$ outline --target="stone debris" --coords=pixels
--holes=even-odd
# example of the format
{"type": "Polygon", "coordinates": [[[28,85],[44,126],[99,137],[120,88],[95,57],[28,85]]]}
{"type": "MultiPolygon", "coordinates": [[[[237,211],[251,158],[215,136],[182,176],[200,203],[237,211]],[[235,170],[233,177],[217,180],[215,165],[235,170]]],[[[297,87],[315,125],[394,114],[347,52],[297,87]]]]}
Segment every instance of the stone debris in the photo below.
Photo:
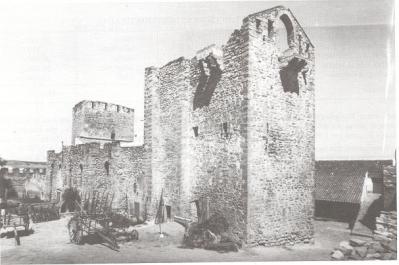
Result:
{"type": "Polygon", "coordinates": [[[343,254],[348,255],[352,254],[353,248],[348,241],[341,241],[339,245],[339,249],[343,254]]]}
{"type": "Polygon", "coordinates": [[[356,247],[355,249],[355,253],[361,257],[361,258],[365,258],[367,254],[367,250],[368,250],[367,246],[362,246],[360,247],[356,247]]]}
{"type": "Polygon", "coordinates": [[[376,218],[377,228],[374,232],[373,238],[367,241],[359,239],[352,238],[348,241],[344,241],[340,242],[338,247],[335,248],[331,255],[331,259],[336,260],[373,260],[377,259],[386,260],[393,260],[397,259],[396,213],[397,212],[381,212],[380,216],[376,218]]]}
{"type": "Polygon", "coordinates": [[[343,260],[345,258],[344,254],[340,251],[339,250],[335,250],[334,252],[333,250],[332,256],[331,254],[332,259],[337,260],[343,260]]]}
{"type": "Polygon", "coordinates": [[[349,244],[350,242],[351,247],[352,246],[358,247],[356,246],[362,246],[366,244],[366,241],[358,239],[350,239],[349,244]]]}
{"type": "Polygon", "coordinates": [[[211,250],[215,250],[221,252],[228,252],[232,251],[237,252],[241,246],[240,240],[235,238],[235,236],[228,232],[228,224],[224,217],[216,214],[211,216],[208,220],[201,224],[196,222],[189,224],[186,230],[183,240],[183,245],[190,248],[202,248],[211,250]]]}

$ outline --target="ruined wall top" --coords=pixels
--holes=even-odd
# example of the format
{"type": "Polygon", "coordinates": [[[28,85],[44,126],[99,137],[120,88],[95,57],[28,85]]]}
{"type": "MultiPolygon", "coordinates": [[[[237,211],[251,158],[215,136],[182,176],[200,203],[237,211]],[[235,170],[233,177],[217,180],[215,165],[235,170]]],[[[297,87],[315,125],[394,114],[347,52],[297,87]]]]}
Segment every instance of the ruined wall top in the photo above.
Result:
{"type": "Polygon", "coordinates": [[[290,9],[283,6],[277,6],[275,7],[258,12],[249,15],[243,19],[243,24],[251,22],[255,22],[257,29],[261,28],[262,24],[267,25],[269,33],[271,31],[270,27],[272,26],[277,19],[281,19],[285,26],[287,31],[288,37],[288,42],[292,41],[296,38],[295,34],[300,34],[304,37],[303,41],[309,44],[313,49],[314,46],[310,39],[290,9]]]}
{"type": "MultiPolygon", "coordinates": [[[[234,39],[245,32],[253,32],[265,34],[265,38],[275,41],[276,29],[274,26],[278,20],[282,21],[287,32],[287,36],[288,46],[293,47],[300,53],[310,53],[314,46],[310,39],[289,8],[282,6],[275,6],[275,7],[251,14],[244,18],[241,30],[234,30],[230,37],[229,41],[234,39]]],[[[217,61],[220,65],[220,67],[223,71],[223,48],[212,44],[196,52],[195,56],[191,60],[203,60],[211,54],[217,61]]],[[[150,74],[155,72],[172,64],[179,63],[190,60],[183,57],[181,57],[167,63],[160,67],[151,66],[146,68],[146,74],[150,74]]]]}

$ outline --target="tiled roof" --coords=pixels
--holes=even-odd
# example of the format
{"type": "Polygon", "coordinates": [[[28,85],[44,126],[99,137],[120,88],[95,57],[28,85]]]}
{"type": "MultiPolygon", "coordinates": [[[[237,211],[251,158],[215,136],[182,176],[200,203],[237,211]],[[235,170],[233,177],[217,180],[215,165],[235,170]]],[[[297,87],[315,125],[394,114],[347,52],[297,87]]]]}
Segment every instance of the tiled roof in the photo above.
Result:
{"type": "Polygon", "coordinates": [[[316,192],[316,200],[350,203],[360,203],[367,167],[357,161],[316,161],[316,168],[315,180],[316,192]]]}

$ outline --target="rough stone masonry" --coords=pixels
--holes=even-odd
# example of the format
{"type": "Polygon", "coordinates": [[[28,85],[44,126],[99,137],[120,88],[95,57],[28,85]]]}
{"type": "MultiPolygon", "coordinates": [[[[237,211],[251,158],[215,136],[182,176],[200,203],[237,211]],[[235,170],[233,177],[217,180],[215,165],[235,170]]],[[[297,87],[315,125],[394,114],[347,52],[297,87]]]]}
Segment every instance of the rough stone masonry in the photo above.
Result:
{"type": "Polygon", "coordinates": [[[314,112],[314,47],[309,39],[289,9],[279,6],[245,17],[241,29],[235,30],[223,47],[210,46],[200,51],[191,59],[179,58],[159,68],[152,67],[146,68],[145,95],[145,172],[151,191],[151,200],[154,208],[162,190],[172,215],[195,217],[196,202],[205,198],[209,214],[220,212],[228,219],[232,232],[249,244],[274,245],[310,241],[313,236],[314,186],[314,131],[315,127],[314,112]],[[287,36],[287,49],[279,51],[277,43],[279,31],[275,26],[280,20],[284,26],[287,36]]]}
{"type": "Polygon", "coordinates": [[[74,107],[73,140],[77,139],[84,144],[68,146],[59,154],[49,150],[47,170],[50,195],[68,186],[75,186],[83,191],[101,185],[116,191],[119,204],[126,197],[133,205],[134,213],[153,219],[161,194],[164,198],[167,217],[180,216],[196,220],[199,212],[206,212],[208,216],[218,213],[224,216],[229,223],[230,233],[250,245],[278,245],[301,242],[310,242],[313,237],[314,187],[314,143],[315,139],[314,92],[315,63],[313,45],[289,9],[279,6],[246,17],[241,27],[233,32],[225,45],[219,48],[213,45],[200,50],[193,59],[179,58],[159,68],[151,67],[145,69],[144,146],[132,147],[121,147],[117,140],[128,141],[133,140],[133,116],[127,108],[106,103],[84,102],[74,107]],[[280,48],[278,43],[282,35],[286,39],[285,48],[280,48]],[[282,33],[277,24],[283,25],[282,33]]]}

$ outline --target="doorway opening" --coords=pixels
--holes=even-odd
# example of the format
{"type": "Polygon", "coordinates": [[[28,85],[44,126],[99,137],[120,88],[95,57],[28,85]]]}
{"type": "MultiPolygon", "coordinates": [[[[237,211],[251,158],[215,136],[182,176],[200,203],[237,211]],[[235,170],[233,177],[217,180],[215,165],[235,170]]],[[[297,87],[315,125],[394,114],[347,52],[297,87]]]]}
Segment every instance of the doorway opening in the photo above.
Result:
{"type": "Polygon", "coordinates": [[[171,206],[168,205],[164,206],[166,207],[167,219],[171,219],[171,206]]]}
{"type": "Polygon", "coordinates": [[[136,218],[139,219],[140,213],[140,203],[136,202],[134,204],[134,210],[136,218]]]}

